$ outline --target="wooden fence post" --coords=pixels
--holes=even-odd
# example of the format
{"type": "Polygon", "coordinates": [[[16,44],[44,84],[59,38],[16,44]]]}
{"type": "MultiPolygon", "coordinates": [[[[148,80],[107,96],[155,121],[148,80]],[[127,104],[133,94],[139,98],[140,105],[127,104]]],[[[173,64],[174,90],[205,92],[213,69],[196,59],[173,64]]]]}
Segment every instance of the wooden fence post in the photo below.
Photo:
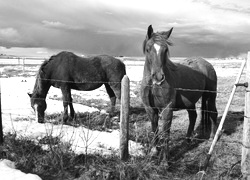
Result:
{"type": "Polygon", "coordinates": [[[23,58],[23,76],[25,72],[25,58],[23,58]]]}
{"type": "Polygon", "coordinates": [[[248,82],[248,87],[246,88],[245,101],[245,111],[243,127],[243,131],[242,148],[242,152],[241,167],[241,171],[243,175],[243,179],[250,180],[250,52],[248,52],[247,61],[246,80],[247,84],[248,82]]]}
{"type": "Polygon", "coordinates": [[[125,75],[122,80],[121,85],[121,99],[120,118],[120,158],[125,161],[128,159],[129,155],[128,143],[129,129],[129,114],[130,96],[130,90],[129,79],[127,75],[125,75]]]}
{"type": "Polygon", "coordinates": [[[2,119],[1,103],[1,79],[0,81],[0,145],[4,144],[3,143],[3,132],[2,119]]]}

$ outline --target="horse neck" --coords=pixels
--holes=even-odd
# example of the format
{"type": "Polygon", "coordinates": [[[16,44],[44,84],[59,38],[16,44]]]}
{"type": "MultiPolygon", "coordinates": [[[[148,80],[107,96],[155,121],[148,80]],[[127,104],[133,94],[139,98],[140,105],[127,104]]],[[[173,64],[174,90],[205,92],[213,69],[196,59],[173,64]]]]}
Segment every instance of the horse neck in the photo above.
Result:
{"type": "MultiPolygon", "coordinates": [[[[165,66],[163,66],[163,70],[166,77],[166,81],[168,82],[172,82],[175,75],[175,71],[177,70],[177,65],[170,60],[167,56],[163,57],[166,58],[165,61],[165,66]]],[[[149,63],[146,59],[144,66],[144,72],[143,70],[144,76],[143,74],[144,78],[144,81],[146,81],[146,83],[150,84],[151,76],[151,71],[149,65],[149,63]]]]}
{"type": "Polygon", "coordinates": [[[35,85],[33,91],[33,95],[37,97],[43,98],[47,98],[46,97],[50,87],[50,85],[47,80],[44,80],[39,77],[37,77],[36,80],[35,85]]]}
{"type": "Polygon", "coordinates": [[[177,69],[177,65],[169,59],[170,58],[166,56],[165,59],[166,64],[165,65],[163,70],[166,77],[167,82],[169,80],[171,80],[171,82],[174,77],[175,72],[177,69]]]}

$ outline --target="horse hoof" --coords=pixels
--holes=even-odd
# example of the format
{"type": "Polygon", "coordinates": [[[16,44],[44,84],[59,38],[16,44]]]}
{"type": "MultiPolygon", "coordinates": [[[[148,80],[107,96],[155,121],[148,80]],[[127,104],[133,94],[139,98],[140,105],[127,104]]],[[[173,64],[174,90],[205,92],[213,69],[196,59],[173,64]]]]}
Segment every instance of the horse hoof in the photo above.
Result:
{"type": "Polygon", "coordinates": [[[76,120],[76,117],[71,117],[66,121],[73,122],[76,120]]]}
{"type": "Polygon", "coordinates": [[[150,152],[150,156],[153,157],[157,157],[159,153],[159,152],[156,147],[153,147],[150,152]]]}
{"type": "Polygon", "coordinates": [[[214,136],[211,137],[210,135],[209,140],[209,141],[213,141],[214,137],[214,136]]]}
{"type": "Polygon", "coordinates": [[[190,144],[192,140],[191,139],[190,137],[186,137],[185,142],[185,143],[190,144]]]}
{"type": "Polygon", "coordinates": [[[107,113],[109,114],[109,118],[112,118],[116,116],[116,113],[112,112],[107,113]]]}
{"type": "Polygon", "coordinates": [[[169,164],[168,161],[164,161],[166,160],[162,161],[161,161],[160,165],[166,168],[169,168],[169,164]]]}
{"type": "Polygon", "coordinates": [[[67,124],[69,122],[67,121],[71,119],[68,117],[67,118],[63,118],[61,122],[63,124],[67,124]]]}
{"type": "Polygon", "coordinates": [[[62,121],[63,123],[62,124],[66,125],[70,124],[68,122],[68,120],[64,120],[62,121]]]}

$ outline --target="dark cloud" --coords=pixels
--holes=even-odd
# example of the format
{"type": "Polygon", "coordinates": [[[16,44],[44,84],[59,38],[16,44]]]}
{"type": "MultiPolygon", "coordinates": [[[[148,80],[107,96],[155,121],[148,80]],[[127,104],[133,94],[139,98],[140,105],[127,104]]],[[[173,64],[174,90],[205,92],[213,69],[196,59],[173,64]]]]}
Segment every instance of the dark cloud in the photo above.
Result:
{"type": "Polygon", "coordinates": [[[186,34],[181,36],[173,32],[172,36],[172,40],[174,44],[174,46],[170,48],[172,57],[173,56],[200,56],[212,58],[213,57],[218,57],[222,58],[232,56],[238,56],[241,54],[245,54],[248,50],[249,52],[250,42],[245,39],[245,37],[250,35],[238,35],[233,33],[231,34],[222,34],[217,32],[211,31],[206,31],[202,30],[204,31],[197,31],[192,33],[186,34]]]}
{"type": "Polygon", "coordinates": [[[193,1],[184,1],[196,4],[200,4],[206,11],[201,13],[198,9],[190,9],[190,15],[188,9],[177,7],[176,11],[170,8],[176,8],[170,6],[166,8],[166,12],[150,11],[133,7],[116,7],[95,1],[76,1],[56,0],[52,1],[24,0],[15,1],[11,0],[7,1],[0,1],[0,46],[11,47],[41,47],[53,49],[69,50],[85,54],[103,54],[135,56],[142,56],[141,44],[146,34],[148,25],[153,24],[154,30],[159,31],[167,30],[174,25],[174,30],[172,37],[175,46],[171,47],[171,56],[193,56],[216,57],[236,56],[247,51],[250,44],[246,38],[250,36],[249,30],[250,22],[245,23],[244,18],[248,19],[248,14],[249,8],[234,3],[216,4],[209,0],[193,1]],[[228,11],[227,15],[222,15],[220,12],[217,17],[213,9],[217,11],[228,11]],[[245,15],[239,16],[241,10],[245,12],[245,15]]]}
{"type": "Polygon", "coordinates": [[[174,39],[174,46],[170,47],[170,53],[172,57],[182,57],[199,56],[211,58],[216,57],[221,58],[230,57],[228,56],[236,57],[242,54],[247,53],[249,50],[250,43],[249,43],[245,45],[233,43],[231,44],[222,44],[224,43],[219,44],[215,43],[205,44],[206,43],[200,44],[192,44],[178,40],[174,39]]]}

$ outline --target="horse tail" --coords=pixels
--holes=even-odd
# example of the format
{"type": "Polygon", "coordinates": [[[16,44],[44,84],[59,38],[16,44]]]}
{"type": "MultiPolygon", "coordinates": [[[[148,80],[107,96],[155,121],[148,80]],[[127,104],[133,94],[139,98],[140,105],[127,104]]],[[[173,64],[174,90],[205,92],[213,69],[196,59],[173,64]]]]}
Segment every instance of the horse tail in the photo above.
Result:
{"type": "Polygon", "coordinates": [[[209,120],[208,104],[208,99],[205,94],[205,92],[202,97],[201,106],[201,114],[202,112],[201,116],[202,114],[201,123],[201,131],[203,135],[206,135],[210,128],[211,128],[211,124],[209,120]]]}
{"type": "Polygon", "coordinates": [[[201,116],[202,114],[201,123],[201,133],[207,137],[208,136],[214,135],[215,133],[215,129],[217,118],[218,113],[216,107],[216,93],[214,92],[207,92],[203,94],[201,104],[201,116]],[[210,135],[209,134],[210,132],[210,135]]]}
{"type": "Polygon", "coordinates": [[[213,66],[208,62],[204,60],[204,67],[205,71],[203,72],[206,77],[207,77],[206,80],[205,90],[207,90],[202,94],[201,111],[202,111],[201,115],[201,133],[207,137],[211,132],[210,137],[213,133],[214,134],[217,117],[218,113],[217,112],[216,106],[217,86],[217,75],[215,70],[213,66]]]}

